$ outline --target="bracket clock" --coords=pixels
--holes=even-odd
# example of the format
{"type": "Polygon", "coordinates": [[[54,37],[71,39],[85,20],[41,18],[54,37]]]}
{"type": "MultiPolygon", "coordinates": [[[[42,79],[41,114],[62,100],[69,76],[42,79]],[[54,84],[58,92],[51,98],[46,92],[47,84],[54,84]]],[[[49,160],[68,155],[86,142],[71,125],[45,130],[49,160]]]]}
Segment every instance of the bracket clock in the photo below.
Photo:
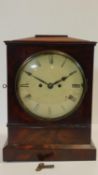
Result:
{"type": "Polygon", "coordinates": [[[7,48],[8,91],[8,139],[3,151],[3,155],[4,161],[53,161],[76,160],[96,160],[96,150],[91,140],[91,124],[92,102],[93,67],[93,58],[95,42],[78,39],[65,36],[58,36],[39,35],[29,38],[9,41],[5,41],[7,48]]]}

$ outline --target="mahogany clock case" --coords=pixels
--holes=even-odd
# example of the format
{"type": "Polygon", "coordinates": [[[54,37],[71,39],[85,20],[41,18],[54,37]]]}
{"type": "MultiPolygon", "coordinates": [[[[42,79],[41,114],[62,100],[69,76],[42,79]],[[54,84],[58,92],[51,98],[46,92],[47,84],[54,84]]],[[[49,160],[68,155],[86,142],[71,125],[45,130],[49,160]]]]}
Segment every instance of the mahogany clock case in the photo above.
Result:
{"type": "Polygon", "coordinates": [[[7,143],[3,150],[3,155],[4,161],[42,161],[77,160],[96,160],[96,150],[92,143],[91,138],[91,125],[92,103],[92,97],[93,75],[93,70],[94,48],[96,42],[92,42],[83,40],[80,40],[64,36],[60,37],[45,36],[41,37],[40,36],[33,38],[35,37],[20,40],[6,41],[7,49],[7,56],[8,94],[8,138],[7,143]],[[36,119],[36,116],[32,117],[26,112],[23,109],[20,105],[17,99],[15,89],[15,84],[17,72],[19,68],[26,59],[33,54],[43,51],[47,51],[48,50],[54,50],[66,53],[76,59],[76,60],[81,66],[84,72],[86,78],[87,84],[87,88],[84,99],[78,109],[68,117],[53,121],[40,120],[36,119]]]}

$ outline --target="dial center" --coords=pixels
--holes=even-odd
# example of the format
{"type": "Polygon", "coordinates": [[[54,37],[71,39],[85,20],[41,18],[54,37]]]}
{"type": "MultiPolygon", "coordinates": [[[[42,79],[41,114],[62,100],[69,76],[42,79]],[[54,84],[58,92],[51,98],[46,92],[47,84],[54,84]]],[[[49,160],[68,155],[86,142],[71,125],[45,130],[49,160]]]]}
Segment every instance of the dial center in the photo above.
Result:
{"type": "Polygon", "coordinates": [[[49,89],[52,89],[53,87],[53,83],[49,83],[48,86],[49,89]]]}

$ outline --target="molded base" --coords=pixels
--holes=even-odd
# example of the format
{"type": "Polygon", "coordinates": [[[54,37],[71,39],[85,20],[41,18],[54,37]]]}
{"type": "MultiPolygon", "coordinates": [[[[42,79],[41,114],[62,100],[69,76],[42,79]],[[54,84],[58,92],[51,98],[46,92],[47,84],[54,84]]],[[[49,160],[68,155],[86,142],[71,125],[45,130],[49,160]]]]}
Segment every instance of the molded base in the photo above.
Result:
{"type": "Polygon", "coordinates": [[[4,161],[70,161],[87,160],[96,160],[96,150],[93,144],[72,144],[68,145],[58,144],[54,144],[38,146],[30,145],[20,145],[17,144],[13,145],[8,145],[4,147],[3,152],[3,157],[4,161]]]}

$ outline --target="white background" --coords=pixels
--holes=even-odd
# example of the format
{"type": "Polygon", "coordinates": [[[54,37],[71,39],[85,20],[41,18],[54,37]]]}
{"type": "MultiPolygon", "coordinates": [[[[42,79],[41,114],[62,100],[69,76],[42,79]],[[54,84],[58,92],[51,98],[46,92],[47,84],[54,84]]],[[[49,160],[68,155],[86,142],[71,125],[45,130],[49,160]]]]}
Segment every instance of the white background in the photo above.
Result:
{"type": "MultiPolygon", "coordinates": [[[[0,123],[2,126],[6,126],[7,120],[7,110],[6,93],[6,89],[2,89],[2,84],[6,83],[6,46],[2,41],[7,40],[32,36],[36,34],[66,34],[70,36],[94,41],[98,41],[98,0],[0,0],[0,123]]],[[[50,170],[49,173],[46,169],[46,173],[51,174],[61,174],[63,168],[65,167],[66,171],[65,172],[67,175],[75,173],[76,174],[87,174],[91,175],[97,172],[97,167],[95,162],[87,164],[79,163],[75,164],[70,162],[71,163],[67,163],[57,165],[57,173],[55,168],[55,171],[50,170]],[[78,171],[77,167],[81,169],[78,171]],[[58,167],[60,168],[58,172],[58,167]]],[[[95,136],[96,132],[95,127],[97,127],[98,121],[98,57],[98,44],[95,48],[94,76],[93,101],[93,115],[92,113],[93,128],[94,128],[92,132],[95,139],[97,145],[97,135],[95,136]]],[[[7,167],[5,169],[2,165],[2,174],[6,174],[8,171],[10,175],[14,173],[20,174],[18,167],[22,168],[20,164],[17,164],[15,173],[14,171],[15,165],[14,163],[13,167],[11,172],[12,165],[2,163],[7,167]]],[[[30,174],[25,165],[24,164],[25,174],[30,174]]],[[[28,168],[32,167],[31,164],[27,164],[28,168]]],[[[35,174],[31,170],[31,174],[35,174]]],[[[21,175],[23,172],[21,170],[21,175]]],[[[2,143],[1,145],[3,145],[3,141],[2,143]]]]}

